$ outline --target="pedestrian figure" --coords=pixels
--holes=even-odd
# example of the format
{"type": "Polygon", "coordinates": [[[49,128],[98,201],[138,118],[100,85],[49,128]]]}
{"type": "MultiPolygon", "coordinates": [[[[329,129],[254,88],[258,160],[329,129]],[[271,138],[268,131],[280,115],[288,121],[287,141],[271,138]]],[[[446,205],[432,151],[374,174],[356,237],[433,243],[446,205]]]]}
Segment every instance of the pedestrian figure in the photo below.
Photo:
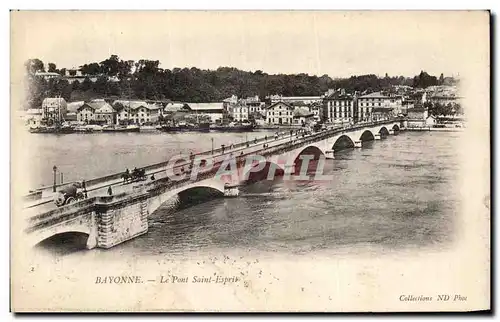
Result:
{"type": "Polygon", "coordinates": [[[82,180],[82,192],[84,196],[84,198],[87,198],[87,195],[86,184],[85,180],[82,180]]]}
{"type": "Polygon", "coordinates": [[[112,189],[110,185],[107,191],[108,195],[110,195],[111,197],[112,193],[112,189]]]}
{"type": "Polygon", "coordinates": [[[255,138],[254,140],[254,144],[256,144],[257,143],[257,139],[255,138]]]}

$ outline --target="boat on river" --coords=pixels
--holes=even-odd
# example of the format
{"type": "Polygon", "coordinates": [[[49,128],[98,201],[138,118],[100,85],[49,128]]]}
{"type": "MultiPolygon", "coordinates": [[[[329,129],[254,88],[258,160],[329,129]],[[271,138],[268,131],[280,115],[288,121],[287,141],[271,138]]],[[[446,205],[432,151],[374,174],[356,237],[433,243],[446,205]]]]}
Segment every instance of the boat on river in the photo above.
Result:
{"type": "Polygon", "coordinates": [[[195,123],[197,124],[191,123],[179,122],[178,124],[170,125],[163,125],[156,128],[160,130],[160,131],[167,132],[188,132],[192,131],[197,132],[209,132],[210,128],[210,124],[208,123],[195,123]]]}
{"type": "Polygon", "coordinates": [[[37,127],[30,127],[29,130],[30,133],[44,133],[63,134],[74,133],[75,131],[74,127],[69,125],[65,125],[64,124],[60,125],[48,126],[41,125],[37,127]]]}
{"type": "Polygon", "coordinates": [[[98,125],[79,125],[81,126],[77,126],[74,128],[75,132],[82,133],[91,133],[95,132],[102,131],[102,126],[98,125]]]}
{"type": "Polygon", "coordinates": [[[140,132],[140,127],[136,125],[119,126],[115,126],[111,125],[110,126],[106,126],[102,128],[102,131],[105,132],[140,132]]]}
{"type": "Polygon", "coordinates": [[[250,123],[245,123],[237,124],[232,122],[226,125],[213,125],[209,128],[212,130],[222,132],[244,132],[253,131],[255,127],[255,125],[250,123]]]}
{"type": "Polygon", "coordinates": [[[140,132],[154,132],[158,130],[158,128],[154,126],[150,125],[144,125],[140,126],[140,132]]]}

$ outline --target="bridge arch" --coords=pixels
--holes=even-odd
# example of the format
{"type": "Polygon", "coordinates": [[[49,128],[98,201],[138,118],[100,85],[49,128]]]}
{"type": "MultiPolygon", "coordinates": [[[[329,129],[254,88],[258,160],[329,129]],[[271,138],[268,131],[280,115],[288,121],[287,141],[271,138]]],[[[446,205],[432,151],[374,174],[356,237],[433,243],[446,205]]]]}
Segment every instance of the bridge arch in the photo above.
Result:
{"type": "Polygon", "coordinates": [[[289,161],[289,164],[294,164],[294,173],[298,173],[302,168],[302,163],[308,163],[308,169],[306,169],[306,172],[310,171],[312,165],[308,162],[319,160],[322,156],[325,159],[326,155],[322,148],[315,145],[309,145],[302,149],[299,149],[292,157],[289,161]]]}
{"type": "Polygon", "coordinates": [[[375,139],[373,132],[371,130],[367,129],[368,130],[363,131],[359,138],[359,141],[370,141],[375,139]]]}
{"type": "Polygon", "coordinates": [[[341,149],[353,148],[355,147],[354,142],[354,141],[350,136],[343,134],[345,135],[342,135],[336,139],[332,147],[333,150],[336,151],[343,150],[341,149]]]}
{"type": "Polygon", "coordinates": [[[72,235],[70,234],[82,236],[86,242],[90,236],[91,232],[91,227],[73,227],[70,225],[60,225],[49,229],[45,229],[41,231],[38,231],[29,235],[29,245],[33,247],[41,244],[54,238],[60,237],[64,235],[72,235]]]}
{"type": "Polygon", "coordinates": [[[192,192],[196,200],[203,195],[207,195],[214,198],[224,194],[224,183],[221,181],[212,179],[197,182],[175,189],[169,190],[159,195],[150,198],[148,202],[148,211],[150,215],[162,206],[174,207],[183,202],[184,201],[188,203],[192,201],[197,202],[194,200],[189,200],[189,196],[192,192]]]}
{"type": "Polygon", "coordinates": [[[83,249],[86,247],[89,236],[89,232],[73,230],[74,229],[69,229],[69,230],[43,236],[42,239],[38,239],[33,245],[34,247],[47,245],[50,247],[55,245],[60,246],[64,244],[66,249],[69,246],[76,249],[76,248],[83,249]]]}
{"type": "Polygon", "coordinates": [[[400,126],[398,124],[394,124],[392,127],[393,130],[398,131],[400,130],[400,126]]]}
{"type": "Polygon", "coordinates": [[[188,205],[193,205],[201,203],[206,201],[224,196],[224,189],[217,186],[211,185],[197,185],[199,186],[190,187],[177,193],[179,204],[183,206],[188,205]]]}
{"type": "Polygon", "coordinates": [[[378,133],[382,136],[388,136],[390,134],[388,129],[386,128],[388,127],[382,126],[379,131],[378,133]]]}

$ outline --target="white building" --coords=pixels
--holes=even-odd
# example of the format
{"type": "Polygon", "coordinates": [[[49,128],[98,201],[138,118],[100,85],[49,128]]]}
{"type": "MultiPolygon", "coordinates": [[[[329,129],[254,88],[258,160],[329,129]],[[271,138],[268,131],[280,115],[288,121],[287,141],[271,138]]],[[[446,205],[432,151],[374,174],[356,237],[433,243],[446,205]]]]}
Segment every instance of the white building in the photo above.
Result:
{"type": "Polygon", "coordinates": [[[426,127],[427,120],[429,116],[428,111],[426,108],[419,106],[409,109],[408,109],[407,113],[408,113],[407,117],[408,117],[407,121],[408,125],[409,128],[416,127],[426,127]]]}
{"type": "Polygon", "coordinates": [[[25,114],[24,116],[24,120],[25,120],[27,126],[32,127],[37,127],[41,125],[43,109],[28,109],[25,114]]]}
{"type": "Polygon", "coordinates": [[[45,79],[45,80],[56,79],[62,78],[62,77],[59,73],[53,72],[37,72],[36,71],[35,76],[45,79]]]}
{"type": "Polygon", "coordinates": [[[57,97],[55,98],[45,98],[42,102],[42,118],[56,122],[62,122],[67,112],[67,103],[64,98],[57,97]]]}
{"type": "Polygon", "coordinates": [[[133,123],[139,125],[147,123],[156,123],[158,120],[160,115],[163,115],[163,109],[161,105],[155,104],[151,104],[144,101],[115,100],[112,104],[117,112],[116,115],[116,122],[120,124],[128,124],[133,123]]]}
{"type": "Polygon", "coordinates": [[[95,110],[95,120],[99,122],[100,123],[104,123],[110,125],[115,124],[116,120],[116,112],[111,105],[106,102],[103,100],[96,100],[89,104],[93,104],[96,109],[95,110]]]}
{"type": "Polygon", "coordinates": [[[283,102],[288,104],[302,102],[305,104],[309,104],[321,102],[323,97],[319,96],[305,96],[291,97],[287,97],[279,95],[272,95],[268,97],[270,100],[271,104],[273,104],[279,102],[283,102]]]}
{"type": "Polygon", "coordinates": [[[238,102],[228,107],[229,114],[233,117],[234,120],[239,121],[249,120],[251,118],[256,119],[261,118],[257,115],[254,115],[257,113],[265,117],[266,113],[265,103],[260,101],[259,97],[258,95],[250,97],[243,99],[238,100],[238,102]],[[249,116],[252,115],[252,117],[249,116]]]}
{"type": "Polygon", "coordinates": [[[293,123],[294,125],[307,126],[312,125],[315,121],[314,117],[314,113],[310,112],[308,108],[299,107],[294,110],[293,117],[293,123]]]}
{"type": "Polygon", "coordinates": [[[280,125],[285,124],[289,125],[293,124],[293,115],[294,107],[284,102],[279,101],[267,107],[266,120],[268,124],[280,125]]]}
{"type": "Polygon", "coordinates": [[[325,96],[323,100],[324,112],[324,116],[325,122],[329,123],[346,122],[350,122],[354,119],[355,105],[355,100],[353,96],[344,93],[340,91],[336,91],[334,92],[330,92],[329,95],[325,96]]]}
{"type": "Polygon", "coordinates": [[[163,110],[163,115],[177,112],[183,109],[184,105],[184,103],[176,102],[171,102],[167,104],[163,110]]]}
{"type": "Polygon", "coordinates": [[[232,117],[234,121],[248,121],[249,117],[249,109],[246,105],[242,105],[238,104],[237,105],[230,107],[229,108],[229,113],[232,117]]]}
{"type": "Polygon", "coordinates": [[[222,122],[225,111],[223,102],[218,102],[214,103],[185,103],[188,109],[195,114],[202,115],[206,115],[211,118],[211,123],[217,123],[222,122]]]}
{"type": "Polygon", "coordinates": [[[361,96],[357,99],[358,109],[358,121],[367,121],[372,119],[373,113],[374,108],[380,109],[381,108],[390,108],[390,97],[378,92],[373,93],[361,96]]]}
{"type": "Polygon", "coordinates": [[[309,110],[313,115],[314,120],[319,121],[321,120],[322,116],[323,112],[322,114],[323,109],[321,104],[317,103],[313,103],[308,106],[309,110]]]}
{"type": "Polygon", "coordinates": [[[80,106],[77,110],[77,121],[80,122],[84,123],[88,123],[95,120],[95,108],[89,103],[85,103],[84,105],[80,106]]]}

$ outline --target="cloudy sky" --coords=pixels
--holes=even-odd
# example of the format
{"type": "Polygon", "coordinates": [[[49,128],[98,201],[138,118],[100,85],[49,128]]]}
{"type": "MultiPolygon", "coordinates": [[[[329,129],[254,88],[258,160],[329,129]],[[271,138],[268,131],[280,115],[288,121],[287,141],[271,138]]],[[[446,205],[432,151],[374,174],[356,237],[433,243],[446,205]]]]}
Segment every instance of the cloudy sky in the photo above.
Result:
{"type": "Polygon", "coordinates": [[[358,74],[398,75],[413,76],[423,69],[432,74],[456,75],[462,72],[464,65],[472,56],[484,58],[473,51],[488,46],[488,14],[483,12],[328,12],[324,11],[296,12],[279,11],[269,12],[202,12],[171,12],[161,11],[139,12],[122,11],[110,12],[40,12],[12,12],[11,21],[12,62],[21,62],[29,58],[40,58],[44,63],[53,62],[59,67],[71,68],[90,62],[100,62],[114,53],[124,60],[152,59],[161,61],[161,68],[186,67],[196,67],[204,69],[215,69],[220,66],[230,66],[252,71],[260,69],[268,73],[304,73],[342,77],[358,74]]]}

